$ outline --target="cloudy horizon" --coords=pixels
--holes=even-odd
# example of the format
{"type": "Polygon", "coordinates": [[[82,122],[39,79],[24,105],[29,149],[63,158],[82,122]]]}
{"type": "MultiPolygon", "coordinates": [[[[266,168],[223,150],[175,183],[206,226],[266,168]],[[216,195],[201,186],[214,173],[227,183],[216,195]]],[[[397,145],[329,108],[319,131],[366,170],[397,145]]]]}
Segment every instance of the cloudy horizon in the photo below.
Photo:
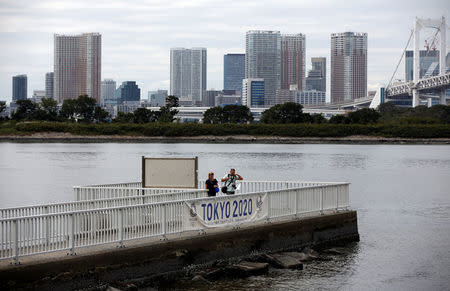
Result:
{"type": "MultiPolygon", "coordinates": [[[[207,89],[223,89],[223,55],[229,53],[245,53],[245,33],[249,30],[276,30],[284,34],[302,33],[306,35],[306,70],[311,67],[310,57],[323,56],[327,58],[327,92],[329,92],[330,52],[330,34],[347,31],[368,32],[368,91],[381,84],[387,84],[399,60],[411,32],[415,15],[422,18],[436,18],[445,17],[448,25],[450,20],[450,4],[444,0],[424,1],[337,1],[318,0],[310,1],[214,1],[201,0],[181,1],[134,1],[130,3],[123,1],[66,1],[44,0],[37,2],[21,0],[0,0],[0,100],[10,101],[12,93],[12,75],[28,74],[28,98],[34,90],[45,89],[45,73],[53,71],[53,34],[75,34],[89,32],[98,32],[102,34],[102,79],[114,79],[118,84],[130,80],[136,81],[141,89],[141,98],[147,99],[147,91],[159,89],[169,89],[170,47],[206,47],[208,56],[207,65],[207,89]]],[[[396,79],[403,77],[404,67],[400,66],[396,79]]],[[[434,31],[424,31],[423,38],[434,35],[434,31]]],[[[447,40],[450,35],[447,28],[447,40]]]]}

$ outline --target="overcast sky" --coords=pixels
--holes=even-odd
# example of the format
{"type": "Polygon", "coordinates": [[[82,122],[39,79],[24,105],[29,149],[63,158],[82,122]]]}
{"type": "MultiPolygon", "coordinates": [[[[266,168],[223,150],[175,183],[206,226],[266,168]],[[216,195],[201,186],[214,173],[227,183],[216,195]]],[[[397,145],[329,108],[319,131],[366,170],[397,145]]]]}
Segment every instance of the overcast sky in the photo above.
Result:
{"type": "MultiPolygon", "coordinates": [[[[450,24],[450,0],[407,1],[389,0],[366,1],[286,0],[267,1],[261,0],[222,1],[204,0],[178,1],[174,0],[130,1],[98,0],[92,1],[0,0],[0,100],[12,100],[12,75],[28,74],[28,94],[30,98],[33,90],[45,88],[45,72],[53,71],[53,33],[71,34],[86,32],[100,32],[102,36],[102,79],[111,78],[117,81],[136,80],[141,90],[141,98],[147,98],[147,90],[169,89],[169,59],[171,47],[206,47],[208,56],[207,89],[223,89],[223,55],[227,53],[245,53],[245,32],[252,29],[269,30],[278,30],[282,33],[304,33],[306,37],[306,68],[310,68],[310,58],[316,56],[327,56],[327,70],[329,74],[330,34],[336,32],[352,31],[368,33],[368,86],[369,90],[382,83],[388,83],[410,34],[415,16],[426,18],[446,17],[447,25],[450,24]]],[[[403,77],[404,67],[400,66],[398,78],[403,77]]],[[[424,38],[434,35],[432,31],[424,32],[424,38]]],[[[450,39],[450,32],[447,28],[447,39],[450,39]]]]}

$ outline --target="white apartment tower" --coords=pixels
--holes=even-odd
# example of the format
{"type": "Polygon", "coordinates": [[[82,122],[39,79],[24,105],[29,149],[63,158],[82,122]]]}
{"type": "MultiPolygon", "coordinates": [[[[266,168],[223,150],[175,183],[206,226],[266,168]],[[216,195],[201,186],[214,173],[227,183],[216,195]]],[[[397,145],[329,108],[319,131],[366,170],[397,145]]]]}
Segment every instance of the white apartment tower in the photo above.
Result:
{"type": "Polygon", "coordinates": [[[95,99],[100,103],[101,93],[101,34],[97,33],[84,33],[80,35],[64,35],[54,34],[54,98],[60,103],[67,99],[74,99],[81,95],[86,94],[95,99]]]}
{"type": "Polygon", "coordinates": [[[170,95],[173,95],[179,98],[186,98],[192,100],[192,102],[202,102],[202,92],[206,90],[207,76],[207,52],[206,48],[193,48],[189,49],[183,48],[172,48],[170,52],[170,95]]]}

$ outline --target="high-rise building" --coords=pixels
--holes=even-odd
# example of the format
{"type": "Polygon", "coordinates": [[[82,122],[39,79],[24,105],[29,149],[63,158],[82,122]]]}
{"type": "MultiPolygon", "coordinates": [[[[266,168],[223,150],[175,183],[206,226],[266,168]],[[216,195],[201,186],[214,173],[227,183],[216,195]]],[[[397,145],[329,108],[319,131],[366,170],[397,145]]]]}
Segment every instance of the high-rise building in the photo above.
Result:
{"type": "Polygon", "coordinates": [[[331,34],[331,103],[337,103],[352,100],[356,98],[365,97],[367,94],[367,33],[343,32],[345,33],[335,33],[331,34]]]}
{"type": "Polygon", "coordinates": [[[122,104],[124,102],[131,102],[129,101],[139,102],[140,100],[140,89],[136,83],[135,81],[125,81],[116,89],[115,96],[118,104],[122,104]]]}
{"type": "Polygon", "coordinates": [[[73,99],[85,94],[95,99],[100,103],[101,93],[101,35],[98,33],[84,33],[80,35],[54,35],[54,98],[60,103],[67,99],[73,99]]]}
{"type": "Polygon", "coordinates": [[[165,106],[166,102],[166,99],[168,95],[168,91],[166,90],[159,90],[159,89],[156,91],[148,91],[148,101],[152,107],[158,107],[165,106]]]}
{"type": "Polygon", "coordinates": [[[279,31],[262,31],[257,30],[253,31],[247,31],[246,36],[245,73],[245,78],[249,79],[258,78],[264,79],[264,95],[263,105],[274,105],[275,103],[276,90],[280,89],[281,67],[281,36],[279,31]]]}
{"type": "Polygon", "coordinates": [[[245,77],[245,54],[225,54],[224,57],[224,81],[223,86],[224,90],[233,90],[237,91],[242,92],[242,81],[245,77]]]}
{"type": "Polygon", "coordinates": [[[22,100],[27,99],[27,75],[23,74],[24,75],[19,75],[13,76],[12,81],[13,84],[12,89],[12,101],[22,100]]]}
{"type": "Polygon", "coordinates": [[[281,89],[289,90],[291,85],[297,85],[300,91],[305,87],[305,50],[306,44],[305,35],[301,34],[293,34],[291,35],[281,35],[281,89]]]}
{"type": "MultiPolygon", "coordinates": [[[[419,58],[420,64],[420,69],[419,78],[422,78],[428,73],[429,76],[438,75],[439,73],[439,50],[420,50],[420,54],[419,58]]],[[[414,51],[409,50],[405,52],[405,80],[408,82],[413,80],[413,67],[414,51]]]]}
{"type": "Polygon", "coordinates": [[[216,96],[217,96],[222,93],[222,91],[214,90],[206,90],[203,95],[202,102],[202,106],[209,107],[211,107],[216,106],[215,101],[216,96]]]}
{"type": "Polygon", "coordinates": [[[312,63],[312,68],[313,69],[308,72],[308,76],[306,79],[306,85],[305,90],[315,90],[319,91],[326,92],[326,58],[324,57],[314,57],[310,59],[312,63]]]}
{"type": "Polygon", "coordinates": [[[247,78],[242,81],[242,105],[249,107],[256,107],[265,105],[264,101],[265,97],[265,83],[264,79],[260,78],[247,78]]]}
{"type": "Polygon", "coordinates": [[[206,90],[207,78],[207,52],[206,48],[194,48],[190,49],[180,48],[172,48],[170,54],[170,94],[180,98],[186,98],[191,99],[193,103],[201,102],[203,91],[206,90]]]}
{"type": "Polygon", "coordinates": [[[101,82],[101,102],[99,102],[103,105],[108,104],[114,105],[117,104],[117,100],[115,98],[116,85],[116,81],[115,81],[111,79],[106,79],[101,82]]]}
{"type": "Polygon", "coordinates": [[[45,98],[50,99],[54,99],[54,73],[52,72],[48,72],[45,76],[45,98]]]}

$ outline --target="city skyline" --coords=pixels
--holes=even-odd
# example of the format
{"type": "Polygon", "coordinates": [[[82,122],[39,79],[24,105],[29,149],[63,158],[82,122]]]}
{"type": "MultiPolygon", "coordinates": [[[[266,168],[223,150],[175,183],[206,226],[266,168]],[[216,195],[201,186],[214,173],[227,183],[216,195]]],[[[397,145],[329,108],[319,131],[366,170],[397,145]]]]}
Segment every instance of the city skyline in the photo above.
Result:
{"type": "MultiPolygon", "coordinates": [[[[208,78],[207,89],[222,89],[223,77],[223,54],[245,52],[245,32],[249,30],[278,30],[288,34],[301,32],[306,35],[306,60],[313,56],[322,56],[329,59],[330,49],[329,41],[331,33],[350,31],[367,32],[369,36],[368,51],[368,91],[380,83],[387,83],[406,43],[415,16],[430,18],[444,16],[449,19],[449,8],[446,1],[433,1],[425,3],[418,1],[408,1],[361,4],[357,2],[342,3],[332,1],[296,2],[266,2],[262,5],[244,1],[230,5],[222,1],[181,3],[176,1],[169,4],[162,2],[148,4],[139,1],[130,5],[119,1],[91,3],[60,3],[45,1],[34,3],[19,1],[5,1],[0,6],[0,46],[2,50],[0,74],[0,99],[11,101],[11,77],[20,74],[28,74],[28,97],[32,96],[32,90],[45,89],[45,73],[53,70],[53,33],[71,34],[98,30],[103,35],[102,58],[102,77],[115,79],[118,83],[128,80],[136,80],[143,92],[158,89],[169,89],[169,61],[170,47],[180,46],[185,47],[200,46],[208,48],[208,78]],[[225,20],[221,22],[216,21],[218,10],[225,20]],[[389,13],[384,12],[384,6],[390,6],[389,13]],[[379,22],[379,13],[383,13],[383,21],[379,22]],[[302,17],[298,18],[298,11],[302,11],[302,17]],[[227,22],[226,18],[233,19],[233,23],[227,22]],[[201,8],[202,13],[196,13],[201,8]]],[[[306,61],[306,73],[311,67],[306,61]]],[[[328,63],[327,80],[330,80],[328,63]]]]}

